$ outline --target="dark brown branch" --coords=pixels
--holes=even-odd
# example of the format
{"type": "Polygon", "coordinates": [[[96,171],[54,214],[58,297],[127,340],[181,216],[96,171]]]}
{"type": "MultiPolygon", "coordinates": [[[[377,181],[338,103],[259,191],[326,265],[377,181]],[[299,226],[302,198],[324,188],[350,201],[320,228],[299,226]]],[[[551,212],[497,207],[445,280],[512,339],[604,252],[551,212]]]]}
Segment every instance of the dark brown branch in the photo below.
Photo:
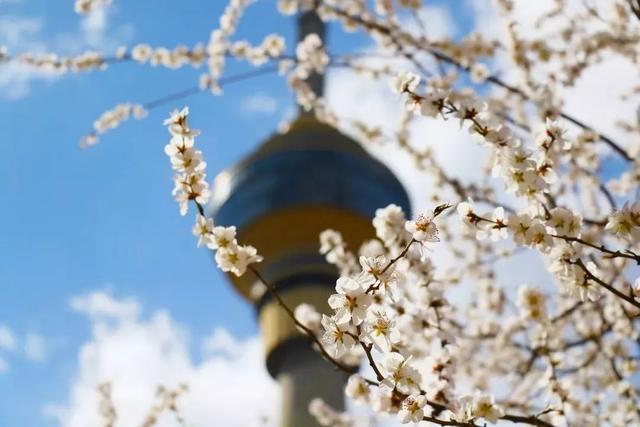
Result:
{"type": "Polygon", "coordinates": [[[635,307],[640,309],[640,302],[629,296],[621,292],[611,285],[605,282],[593,274],[585,265],[581,258],[579,258],[575,261],[568,261],[572,264],[579,266],[583,271],[588,278],[607,290],[619,298],[622,299],[635,307]]]}
{"type": "MultiPolygon", "coordinates": [[[[596,133],[601,141],[610,146],[610,148],[628,162],[634,161],[627,152],[617,143],[611,138],[596,131],[584,122],[565,112],[559,110],[559,115],[564,119],[585,130],[596,133]]],[[[393,33],[391,29],[375,21],[358,16],[353,15],[337,7],[326,4],[325,5],[338,15],[356,22],[365,27],[376,31],[387,36],[392,37],[393,33]]],[[[417,41],[414,41],[408,38],[414,45],[416,49],[423,50],[431,55],[438,60],[449,64],[466,73],[470,73],[470,67],[464,65],[447,54],[432,47],[419,45],[417,41]]],[[[500,87],[528,101],[532,100],[525,92],[518,88],[505,82],[493,74],[486,79],[489,83],[500,87]]]]}
{"type": "Polygon", "coordinates": [[[506,414],[501,419],[515,423],[521,423],[526,424],[543,427],[554,427],[554,425],[544,421],[540,419],[535,416],[526,416],[506,414]]]}
{"type": "Polygon", "coordinates": [[[635,15],[638,20],[640,20],[640,0],[628,0],[629,5],[632,12],[635,15]]]}
{"type": "MultiPolygon", "coordinates": [[[[173,93],[172,93],[152,101],[143,104],[143,106],[146,110],[150,110],[171,102],[188,97],[203,91],[199,86],[195,86],[173,93]]],[[[248,71],[231,75],[222,78],[217,82],[221,86],[226,85],[246,80],[255,77],[279,71],[277,66],[272,66],[248,71]]]]}
{"type": "Polygon", "coordinates": [[[634,261],[640,266],[640,255],[636,254],[628,249],[626,252],[622,252],[619,250],[612,250],[603,245],[599,245],[593,244],[580,238],[567,236],[557,235],[551,235],[552,237],[564,240],[568,242],[575,242],[592,248],[600,251],[606,254],[610,255],[610,258],[624,258],[629,259],[634,261]]]}
{"type": "Polygon", "coordinates": [[[267,281],[265,279],[257,269],[250,265],[248,268],[266,288],[270,294],[277,302],[280,306],[300,329],[302,329],[318,346],[321,352],[326,359],[340,370],[349,374],[353,374],[357,369],[356,367],[352,367],[344,364],[332,357],[326,350],[314,332],[299,321],[298,321],[293,312],[285,303],[272,285],[267,281]]]}

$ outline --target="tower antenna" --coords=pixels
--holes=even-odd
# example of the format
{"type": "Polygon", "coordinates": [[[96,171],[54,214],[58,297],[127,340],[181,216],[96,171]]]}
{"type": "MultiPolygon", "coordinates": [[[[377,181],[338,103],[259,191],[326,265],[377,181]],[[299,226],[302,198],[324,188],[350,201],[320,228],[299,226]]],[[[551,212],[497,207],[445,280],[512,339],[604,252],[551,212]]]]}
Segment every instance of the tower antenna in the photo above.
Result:
{"type": "MultiPolygon", "coordinates": [[[[326,46],[326,24],[321,19],[315,9],[310,9],[299,14],[297,23],[298,41],[299,42],[303,41],[309,34],[317,34],[322,42],[323,46],[326,46]]],[[[325,83],[324,74],[320,74],[314,71],[307,77],[307,82],[311,89],[317,97],[322,97],[324,93],[324,85],[325,83]]]]}

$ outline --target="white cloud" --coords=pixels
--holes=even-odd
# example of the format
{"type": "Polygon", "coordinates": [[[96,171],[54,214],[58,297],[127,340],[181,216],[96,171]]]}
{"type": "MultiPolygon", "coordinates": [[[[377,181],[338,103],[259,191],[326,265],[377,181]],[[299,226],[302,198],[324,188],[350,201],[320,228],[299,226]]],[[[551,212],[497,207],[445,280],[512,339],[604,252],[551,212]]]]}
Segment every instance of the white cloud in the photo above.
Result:
{"type": "Polygon", "coordinates": [[[424,28],[427,35],[431,38],[440,38],[451,37],[455,35],[457,26],[448,9],[443,6],[426,6],[419,9],[417,16],[423,22],[421,27],[412,20],[408,20],[402,25],[406,29],[414,30],[424,28]]]}
{"type": "Polygon", "coordinates": [[[274,114],[278,108],[278,101],[273,97],[262,93],[258,93],[247,97],[244,99],[241,106],[243,111],[249,113],[254,113],[270,115],[274,114]]]}
{"type": "MultiPolygon", "coordinates": [[[[44,362],[47,353],[46,348],[46,342],[44,337],[40,335],[31,333],[26,334],[23,338],[19,339],[13,331],[8,326],[0,325],[0,351],[11,352],[15,352],[19,346],[22,347],[22,353],[26,359],[32,362],[44,362]]],[[[8,362],[0,356],[0,373],[6,372],[9,367],[8,362]]]]}
{"type": "Polygon", "coordinates": [[[0,325],[0,350],[4,350],[11,351],[15,350],[17,345],[17,341],[15,335],[12,330],[8,327],[4,325],[0,325]]]}
{"type": "Polygon", "coordinates": [[[99,7],[92,10],[90,13],[86,14],[81,23],[81,28],[87,42],[92,45],[100,45],[103,41],[104,32],[107,26],[109,9],[105,7],[99,7]]]}
{"type": "MultiPolygon", "coordinates": [[[[14,334],[12,330],[6,326],[0,324],[0,350],[9,351],[14,351],[17,345],[17,341],[14,334]]],[[[8,364],[4,358],[0,357],[0,374],[7,372],[9,368],[8,364]]]]}
{"type": "Polygon", "coordinates": [[[37,362],[42,362],[45,360],[47,353],[45,340],[43,336],[36,334],[31,333],[27,334],[24,340],[24,349],[25,355],[30,361],[37,362]]]}
{"type": "Polygon", "coordinates": [[[224,354],[231,355],[240,354],[242,347],[234,337],[229,334],[229,332],[224,329],[216,329],[210,336],[203,340],[202,347],[202,352],[205,357],[215,355],[224,354]]]}
{"type": "MultiPolygon", "coordinates": [[[[611,53],[603,53],[602,63],[587,68],[574,87],[564,88],[559,94],[565,103],[563,110],[598,130],[619,141],[628,142],[629,136],[615,126],[616,121],[632,119],[635,114],[635,105],[631,102],[620,101],[620,95],[627,93],[632,85],[639,80],[640,76],[636,65],[618,55],[611,53]]],[[[546,21],[542,27],[537,25],[540,17],[554,8],[555,0],[538,0],[540,1],[514,2],[513,17],[518,24],[517,29],[525,38],[544,38],[545,34],[556,32],[565,19],[561,17],[546,21]]],[[[479,31],[505,41],[508,33],[504,22],[490,0],[466,0],[474,11],[476,19],[475,26],[479,31]]],[[[511,83],[518,83],[518,73],[509,67],[512,62],[507,54],[498,57],[497,64],[504,77],[511,83]]],[[[567,4],[568,14],[584,9],[584,2],[577,0],[569,0],[567,4]]],[[[613,6],[605,2],[592,5],[599,7],[598,12],[605,17],[613,11],[613,6]]],[[[599,30],[594,27],[592,31],[599,30]]]]}
{"type": "MultiPolygon", "coordinates": [[[[44,45],[36,40],[40,37],[42,26],[42,21],[37,18],[27,18],[16,16],[5,16],[0,18],[0,39],[5,47],[9,50],[9,54],[13,55],[27,51],[34,52],[42,52],[44,49],[44,45]]],[[[35,80],[48,80],[55,79],[56,75],[13,63],[0,65],[0,92],[6,99],[17,99],[25,96],[28,91],[30,83],[35,80]]]]}
{"type": "Polygon", "coordinates": [[[86,315],[93,321],[99,321],[107,319],[116,319],[122,321],[135,319],[139,316],[141,309],[139,304],[134,298],[120,299],[114,299],[110,294],[103,292],[94,292],[89,294],[80,296],[73,297],[70,302],[71,308],[79,313],[86,315]]]}
{"type": "MultiPolygon", "coordinates": [[[[371,126],[379,126],[389,135],[394,134],[398,127],[404,106],[400,96],[391,92],[386,77],[379,81],[363,77],[345,69],[336,69],[331,72],[327,84],[327,98],[330,106],[339,116],[363,121],[371,126]]],[[[465,180],[471,180],[479,177],[482,162],[486,155],[484,149],[472,141],[469,135],[454,121],[444,122],[440,119],[419,118],[412,127],[411,143],[418,148],[432,148],[437,160],[445,167],[448,172],[465,180]]],[[[412,159],[393,144],[386,146],[367,146],[371,153],[385,162],[394,172],[403,183],[411,196],[414,212],[419,212],[428,207],[427,196],[436,191],[432,177],[427,173],[417,173],[412,159]]],[[[454,35],[456,26],[448,8],[430,6],[420,9],[419,14],[430,37],[445,37],[454,35]]],[[[373,67],[389,64],[389,60],[377,59],[368,59],[367,64],[373,67]]],[[[402,61],[394,61],[391,65],[397,70],[407,70],[411,65],[402,61]]],[[[411,29],[417,29],[415,21],[407,20],[405,27],[411,29]]]]}
{"type": "MultiPolygon", "coordinates": [[[[78,365],[69,390],[69,401],[65,404],[49,404],[43,408],[45,415],[57,418],[62,427],[83,427],[89,425],[98,425],[96,385],[104,381],[111,381],[113,389],[113,399],[118,411],[118,424],[125,426],[139,425],[154,401],[154,395],[157,385],[172,387],[185,382],[190,390],[178,401],[188,425],[218,425],[232,427],[259,425],[263,416],[273,419],[279,396],[276,383],[270,378],[265,370],[261,344],[257,337],[240,340],[231,337],[226,331],[219,329],[198,344],[205,352],[201,360],[195,360],[190,353],[191,344],[186,331],[167,312],[159,310],[146,319],[141,316],[140,304],[131,299],[121,300],[101,291],[72,299],[71,305],[80,313],[86,315],[91,323],[92,337],[81,346],[78,355],[78,365]]],[[[178,426],[169,415],[160,419],[159,427],[178,426]]]]}
{"type": "Polygon", "coordinates": [[[57,79],[60,75],[33,69],[35,68],[14,64],[7,64],[0,67],[0,93],[8,100],[14,100],[19,99],[27,95],[30,89],[31,85],[34,81],[52,81],[57,79]]]}
{"type": "MultiPolygon", "coordinates": [[[[24,53],[37,53],[52,52],[62,55],[73,55],[89,49],[104,52],[108,54],[113,51],[121,44],[132,37],[134,31],[131,25],[121,25],[115,28],[109,28],[109,20],[114,9],[101,7],[94,10],[90,13],[81,17],[77,29],[59,34],[44,34],[42,20],[39,18],[10,15],[0,17],[0,44],[6,47],[10,55],[18,55],[24,53]]],[[[12,100],[21,98],[28,94],[31,84],[37,81],[53,81],[61,77],[60,73],[39,70],[32,67],[23,66],[13,63],[0,65],[0,94],[6,98],[12,100]]]]}
{"type": "MultiPolygon", "coordinates": [[[[64,38],[67,44],[77,50],[88,48],[95,49],[105,52],[112,52],[124,42],[132,38],[135,31],[131,24],[122,24],[116,27],[110,26],[113,16],[117,14],[118,7],[116,5],[97,7],[87,14],[83,15],[79,25],[79,39],[75,39],[64,38]]],[[[72,33],[70,37],[75,37],[72,33]]]]}
{"type": "MultiPolygon", "coordinates": [[[[367,124],[380,126],[388,134],[393,134],[400,122],[402,103],[394,101],[394,97],[385,81],[377,82],[358,76],[347,70],[339,70],[332,73],[328,85],[328,95],[329,103],[339,116],[362,120],[367,124]]],[[[436,119],[420,118],[413,125],[411,143],[421,148],[431,148],[437,158],[451,174],[467,180],[479,175],[479,168],[484,157],[484,149],[471,141],[469,136],[464,130],[460,130],[457,123],[453,121],[445,122],[436,119]]],[[[373,155],[381,159],[390,167],[406,187],[411,197],[414,211],[419,212],[427,207],[427,196],[433,192],[437,192],[430,174],[416,172],[415,165],[409,155],[401,151],[394,143],[381,146],[367,146],[373,155]]]]}
{"type": "Polygon", "coordinates": [[[565,110],[573,114],[581,120],[594,126],[594,128],[625,144],[629,142],[630,136],[614,125],[619,121],[624,120],[633,122],[636,106],[632,100],[622,101],[619,97],[623,94],[628,94],[629,87],[635,82],[640,81],[640,74],[636,66],[629,61],[618,56],[607,55],[607,59],[602,63],[589,68],[578,81],[575,87],[565,90],[565,110]]]}
{"type": "Polygon", "coordinates": [[[19,44],[26,39],[34,37],[41,31],[42,25],[41,19],[35,18],[9,17],[0,17],[0,39],[2,43],[8,46],[14,46],[19,44]]]}

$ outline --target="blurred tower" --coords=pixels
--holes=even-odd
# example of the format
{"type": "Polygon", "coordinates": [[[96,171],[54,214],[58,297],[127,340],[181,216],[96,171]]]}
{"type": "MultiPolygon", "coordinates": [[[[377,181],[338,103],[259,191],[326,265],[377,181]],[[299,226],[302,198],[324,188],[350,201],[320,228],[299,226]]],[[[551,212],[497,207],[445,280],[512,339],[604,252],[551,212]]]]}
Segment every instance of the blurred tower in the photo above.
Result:
{"type": "MultiPolygon", "coordinates": [[[[402,185],[388,168],[372,157],[356,142],[333,128],[319,122],[310,114],[301,112],[286,133],[273,135],[240,163],[216,176],[213,188],[212,214],[218,225],[236,225],[239,242],[254,245],[265,258],[258,268],[292,310],[301,303],[311,304],[320,312],[328,313],[327,299],[333,293],[338,273],[318,252],[320,232],[328,228],[339,230],[353,251],[364,241],[375,236],[371,221],[376,209],[394,203],[410,211],[408,197],[402,185]]],[[[280,383],[282,394],[281,426],[286,427],[305,427],[318,425],[308,412],[310,399],[320,397],[337,410],[344,407],[343,390],[347,377],[328,363],[312,348],[310,340],[301,334],[278,304],[263,289],[250,273],[242,277],[228,276],[236,289],[255,306],[264,344],[268,372],[280,383]]],[[[300,14],[298,21],[298,39],[302,40],[307,34],[316,33],[324,39],[325,26],[313,11],[300,14]]],[[[307,82],[319,96],[323,94],[324,77],[312,74],[307,82]]]]}

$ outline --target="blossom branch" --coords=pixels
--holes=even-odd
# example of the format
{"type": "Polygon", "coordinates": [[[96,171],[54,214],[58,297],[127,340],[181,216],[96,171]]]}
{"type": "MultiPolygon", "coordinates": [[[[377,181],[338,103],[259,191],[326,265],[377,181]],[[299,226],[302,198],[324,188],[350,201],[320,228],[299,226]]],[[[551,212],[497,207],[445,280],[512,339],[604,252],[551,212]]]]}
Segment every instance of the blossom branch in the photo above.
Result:
{"type": "Polygon", "coordinates": [[[571,264],[576,265],[581,268],[584,273],[586,274],[587,278],[595,282],[599,285],[619,298],[627,302],[640,310],[640,302],[633,298],[621,292],[611,285],[602,280],[596,276],[588,269],[580,257],[574,261],[567,261],[571,264]]]}
{"type": "MultiPolygon", "coordinates": [[[[424,40],[415,40],[410,34],[401,33],[416,49],[425,51],[438,60],[452,65],[462,71],[469,73],[472,69],[452,57],[441,51],[429,45],[428,41],[424,40]]],[[[622,146],[609,137],[598,132],[582,121],[563,111],[559,111],[559,115],[566,120],[586,131],[594,132],[598,135],[600,140],[606,144],[618,154],[627,162],[633,162],[632,158],[622,146]]],[[[366,18],[354,15],[340,8],[324,2],[324,5],[332,10],[332,12],[344,18],[358,23],[364,27],[388,36],[392,38],[393,34],[392,29],[371,19],[366,18]]],[[[494,75],[486,77],[486,81],[502,88],[518,96],[524,100],[531,101],[530,97],[522,90],[505,82],[501,79],[494,75]]]]}
{"type": "Polygon", "coordinates": [[[629,259],[634,261],[640,266],[640,255],[637,254],[630,250],[626,250],[626,253],[619,250],[612,250],[603,245],[599,245],[591,243],[580,238],[576,237],[557,235],[550,235],[555,238],[563,240],[569,242],[573,242],[581,244],[590,247],[606,254],[610,255],[610,258],[622,258],[629,259]]]}
{"type": "Polygon", "coordinates": [[[305,334],[311,338],[318,347],[323,356],[338,369],[346,373],[350,374],[354,372],[355,368],[344,364],[332,357],[326,350],[323,345],[314,332],[299,321],[295,316],[293,312],[282,299],[275,289],[261,274],[257,269],[252,266],[247,267],[265,287],[273,298],[276,300],[279,305],[291,319],[305,334]]]}

